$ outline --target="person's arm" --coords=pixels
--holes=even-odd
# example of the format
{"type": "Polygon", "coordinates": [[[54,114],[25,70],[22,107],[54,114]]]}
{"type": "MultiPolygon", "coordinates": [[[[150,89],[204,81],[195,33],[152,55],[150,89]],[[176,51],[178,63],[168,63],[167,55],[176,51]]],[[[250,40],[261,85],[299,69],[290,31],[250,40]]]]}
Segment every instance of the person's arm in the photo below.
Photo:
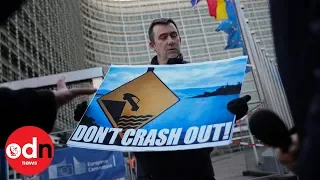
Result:
{"type": "Polygon", "coordinates": [[[7,88],[0,88],[0,97],[1,101],[0,105],[1,119],[2,121],[0,137],[1,145],[3,147],[7,139],[13,131],[23,126],[36,126],[44,130],[49,133],[52,129],[56,118],[57,109],[54,92],[48,91],[43,91],[39,92],[35,90],[31,89],[12,90],[7,88]]]}
{"type": "Polygon", "coordinates": [[[48,132],[51,131],[54,121],[56,117],[57,107],[54,93],[50,91],[38,91],[31,89],[12,90],[7,88],[0,88],[0,98],[2,103],[0,103],[0,110],[4,121],[6,121],[9,123],[9,127],[12,126],[16,126],[17,124],[30,125],[35,125],[40,127],[48,132]]]}
{"type": "Polygon", "coordinates": [[[51,91],[47,90],[39,91],[32,89],[28,88],[17,90],[13,90],[6,88],[0,88],[0,97],[1,101],[0,106],[0,110],[2,123],[0,137],[1,141],[0,145],[3,147],[7,139],[13,131],[21,127],[26,126],[35,126],[40,128],[49,133],[52,131],[56,117],[57,109],[63,105],[69,102],[76,97],[82,95],[89,95],[95,92],[97,90],[94,88],[79,88],[69,89],[67,88],[63,78],[58,81],[57,86],[57,91],[51,91]]]}

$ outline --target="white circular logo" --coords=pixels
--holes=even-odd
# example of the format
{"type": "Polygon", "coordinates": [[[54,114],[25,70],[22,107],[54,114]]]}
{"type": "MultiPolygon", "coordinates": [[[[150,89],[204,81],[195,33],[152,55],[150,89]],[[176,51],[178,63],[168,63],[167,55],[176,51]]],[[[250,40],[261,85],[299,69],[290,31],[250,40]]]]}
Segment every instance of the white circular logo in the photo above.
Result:
{"type": "Polygon", "coordinates": [[[9,144],[6,148],[6,154],[9,158],[14,159],[18,158],[21,154],[21,149],[19,145],[15,143],[13,143],[9,144]]]}

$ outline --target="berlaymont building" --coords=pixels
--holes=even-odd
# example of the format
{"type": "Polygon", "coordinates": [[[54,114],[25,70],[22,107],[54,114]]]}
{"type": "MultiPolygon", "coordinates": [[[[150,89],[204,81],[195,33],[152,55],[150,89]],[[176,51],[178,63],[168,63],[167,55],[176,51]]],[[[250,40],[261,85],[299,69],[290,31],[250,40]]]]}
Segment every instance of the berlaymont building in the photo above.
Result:
{"type": "MultiPolygon", "coordinates": [[[[14,14],[0,30],[0,82],[5,83],[39,77],[97,67],[103,67],[113,64],[119,64],[134,65],[149,64],[151,59],[156,54],[148,47],[148,27],[153,19],[163,17],[170,17],[177,23],[182,39],[182,52],[185,59],[193,63],[225,59],[242,55],[242,49],[225,50],[227,36],[222,32],[215,32],[216,28],[220,22],[209,16],[206,0],[201,0],[197,8],[193,8],[189,0],[28,0],[21,10],[14,14]]],[[[251,31],[260,43],[270,61],[274,60],[274,53],[268,0],[240,0],[251,31]]],[[[77,124],[73,119],[73,112],[77,104],[89,98],[83,97],[77,99],[60,109],[55,126],[54,132],[72,131],[77,124]]],[[[246,74],[241,96],[249,94],[252,98],[249,104],[251,109],[255,107],[261,103],[256,84],[252,72],[246,74]]],[[[234,139],[248,138],[248,131],[238,131],[234,130],[234,139]]],[[[71,87],[79,87],[90,86],[90,82],[80,81],[67,85],[71,87]]],[[[55,89],[51,86],[43,88],[50,89],[55,89]]]]}
{"type": "MultiPolygon", "coordinates": [[[[107,64],[126,64],[131,65],[148,64],[155,54],[148,46],[148,29],[152,20],[162,17],[170,17],[177,23],[182,39],[182,53],[185,60],[195,63],[204,61],[225,59],[242,55],[242,49],[224,50],[227,40],[227,36],[222,32],[214,31],[220,22],[209,16],[208,9],[206,1],[200,1],[198,8],[193,8],[189,0],[81,0],[81,8],[86,55],[86,61],[94,66],[103,66],[107,64]]],[[[274,55],[268,1],[266,0],[241,0],[241,5],[244,7],[245,15],[251,30],[261,42],[270,58],[274,55]]],[[[254,81],[251,73],[248,73],[244,84],[242,95],[249,94],[253,97],[250,106],[253,107],[257,105],[259,101],[254,81]]]]}

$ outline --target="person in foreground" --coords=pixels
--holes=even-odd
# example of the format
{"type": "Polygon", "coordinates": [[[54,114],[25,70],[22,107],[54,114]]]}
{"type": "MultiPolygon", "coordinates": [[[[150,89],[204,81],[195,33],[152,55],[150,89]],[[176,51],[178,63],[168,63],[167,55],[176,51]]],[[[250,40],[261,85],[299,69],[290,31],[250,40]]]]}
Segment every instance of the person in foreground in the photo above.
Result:
{"type": "MultiPolygon", "coordinates": [[[[188,179],[196,179],[202,180],[206,179],[211,180],[215,180],[210,154],[214,148],[203,148],[205,149],[184,150],[178,151],[156,152],[138,152],[134,153],[137,160],[137,180],[179,179],[183,180],[188,179]]],[[[158,54],[152,59],[151,63],[152,65],[165,64],[183,64],[188,63],[182,59],[183,57],[180,51],[181,38],[177,27],[175,23],[172,19],[162,18],[153,21],[149,29],[150,47],[158,54]]],[[[232,113],[236,114],[238,119],[242,117],[247,113],[248,109],[246,101],[240,98],[228,104],[228,108],[232,113]]],[[[78,122],[88,106],[85,102],[79,105],[75,111],[75,120],[78,122]]]]}
{"type": "Polygon", "coordinates": [[[277,149],[277,154],[280,161],[297,175],[300,180],[312,180],[319,179],[320,157],[320,135],[319,131],[320,127],[320,59],[319,47],[320,37],[320,0],[306,0],[302,1],[294,0],[269,0],[273,35],[276,56],[282,83],[284,87],[296,130],[292,137],[293,142],[288,153],[281,151],[281,149],[277,149]]]}
{"type": "Polygon", "coordinates": [[[81,88],[67,89],[64,78],[60,78],[57,83],[57,91],[52,91],[46,90],[38,91],[34,89],[28,88],[17,90],[13,90],[4,87],[0,88],[0,100],[1,98],[0,108],[1,118],[4,124],[1,126],[0,147],[2,149],[4,148],[6,141],[12,132],[21,127],[26,126],[35,126],[40,128],[49,133],[52,131],[56,117],[57,111],[60,107],[74,99],[76,97],[82,95],[89,95],[94,93],[97,90],[93,88],[81,88]]]}
{"type": "MultiPolygon", "coordinates": [[[[68,89],[63,78],[61,78],[57,83],[57,91],[51,91],[47,90],[39,91],[30,88],[26,88],[18,90],[14,90],[4,87],[0,88],[0,97],[1,101],[0,106],[1,119],[3,123],[1,127],[0,140],[0,149],[4,148],[7,139],[13,131],[24,126],[36,126],[42,129],[48,133],[52,131],[56,117],[58,108],[69,102],[76,97],[82,95],[89,95],[94,93],[97,90],[93,88],[82,88],[68,89]]],[[[27,0],[14,0],[6,2],[1,1],[0,6],[0,25],[3,26],[11,15],[15,12],[20,9],[23,4],[27,0]]]]}

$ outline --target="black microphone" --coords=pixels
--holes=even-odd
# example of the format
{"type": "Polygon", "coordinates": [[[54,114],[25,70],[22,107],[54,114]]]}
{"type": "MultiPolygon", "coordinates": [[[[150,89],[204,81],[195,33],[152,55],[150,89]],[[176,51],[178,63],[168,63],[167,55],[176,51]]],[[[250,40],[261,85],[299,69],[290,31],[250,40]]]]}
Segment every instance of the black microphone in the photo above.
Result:
{"type": "Polygon", "coordinates": [[[253,113],[252,114],[248,119],[249,123],[249,128],[252,134],[254,135],[260,140],[264,143],[270,146],[274,147],[278,147],[282,149],[282,151],[287,152],[292,141],[290,137],[290,133],[288,129],[284,123],[278,115],[273,112],[269,110],[260,110],[253,113]]]}

